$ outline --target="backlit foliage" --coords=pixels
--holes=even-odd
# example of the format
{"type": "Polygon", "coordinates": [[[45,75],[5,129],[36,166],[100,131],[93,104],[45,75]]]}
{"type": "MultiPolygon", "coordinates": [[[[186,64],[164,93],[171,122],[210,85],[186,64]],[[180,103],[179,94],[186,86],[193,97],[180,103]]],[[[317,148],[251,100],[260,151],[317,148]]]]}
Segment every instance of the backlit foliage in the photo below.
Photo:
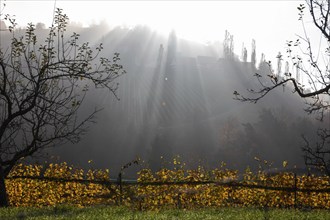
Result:
{"type": "Polygon", "coordinates": [[[212,170],[207,170],[200,166],[195,169],[185,169],[185,165],[175,158],[172,169],[163,168],[157,172],[153,172],[149,169],[141,169],[138,173],[138,185],[123,185],[122,192],[117,184],[110,184],[109,170],[99,170],[91,169],[86,171],[69,166],[65,163],[57,164],[50,164],[46,166],[36,165],[17,165],[12,171],[6,182],[9,196],[10,204],[14,206],[53,206],[59,204],[73,204],[79,206],[85,206],[101,204],[120,204],[143,210],[166,208],[186,208],[190,209],[203,207],[240,206],[294,207],[295,203],[298,207],[330,208],[330,192],[296,192],[296,203],[294,192],[275,190],[251,188],[235,185],[237,183],[255,186],[267,186],[292,188],[296,185],[298,189],[324,189],[329,187],[330,182],[329,177],[311,176],[304,175],[295,177],[293,173],[282,173],[274,175],[267,175],[261,171],[254,173],[247,168],[243,176],[239,178],[238,171],[228,170],[223,163],[219,168],[212,170]],[[15,176],[27,176],[38,177],[38,179],[20,178],[9,178],[15,176]],[[177,184],[158,185],[162,183],[173,183],[177,184]],[[205,184],[191,184],[197,181],[205,184]],[[51,178],[59,178],[57,182],[51,178]],[[95,182],[89,182],[84,180],[90,180],[95,182]],[[234,185],[224,185],[226,183],[234,185]]]}
{"type": "Polygon", "coordinates": [[[116,202],[117,187],[113,186],[108,187],[104,185],[92,183],[86,183],[75,181],[55,181],[47,180],[47,178],[59,178],[69,180],[75,179],[76,180],[109,180],[109,170],[88,170],[86,173],[84,170],[71,167],[64,163],[59,164],[50,164],[46,167],[39,165],[17,165],[10,174],[9,177],[20,176],[45,177],[46,180],[21,178],[17,179],[7,179],[6,181],[7,191],[9,196],[10,204],[14,206],[52,206],[58,204],[72,204],[80,206],[85,206],[103,203],[111,204],[116,202]]]}

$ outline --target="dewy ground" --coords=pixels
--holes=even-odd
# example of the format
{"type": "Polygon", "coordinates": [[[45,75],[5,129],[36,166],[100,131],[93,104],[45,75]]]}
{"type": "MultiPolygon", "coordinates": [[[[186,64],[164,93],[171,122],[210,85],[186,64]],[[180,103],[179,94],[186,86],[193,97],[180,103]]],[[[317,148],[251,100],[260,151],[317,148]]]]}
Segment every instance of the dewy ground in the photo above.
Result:
{"type": "Polygon", "coordinates": [[[330,219],[330,212],[327,210],[305,210],[283,209],[272,209],[268,210],[253,208],[219,208],[215,209],[181,210],[176,209],[157,211],[138,211],[123,207],[114,207],[104,206],[83,208],[79,208],[68,206],[55,206],[57,207],[35,208],[4,208],[0,209],[0,220],[9,219],[99,219],[97,220],[106,219],[118,220],[139,219],[169,220],[168,219],[174,220],[177,219],[196,219],[211,220],[228,219],[232,220],[239,219],[251,220],[266,219],[288,219],[293,220],[310,219],[317,220],[330,219]]]}

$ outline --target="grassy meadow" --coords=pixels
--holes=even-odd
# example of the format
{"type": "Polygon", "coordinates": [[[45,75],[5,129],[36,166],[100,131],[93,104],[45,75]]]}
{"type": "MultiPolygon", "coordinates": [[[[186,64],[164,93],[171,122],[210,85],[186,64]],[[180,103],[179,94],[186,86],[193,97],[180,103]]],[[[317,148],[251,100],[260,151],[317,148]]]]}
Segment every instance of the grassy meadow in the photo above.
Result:
{"type": "Polygon", "coordinates": [[[56,207],[33,208],[13,207],[0,209],[0,220],[19,219],[89,219],[95,219],[99,220],[104,219],[118,220],[147,219],[160,220],[189,219],[218,220],[223,219],[234,220],[249,219],[253,220],[272,219],[277,219],[281,220],[286,219],[295,220],[293,219],[302,220],[306,219],[319,220],[330,219],[330,211],[326,210],[306,210],[284,209],[269,209],[269,210],[254,208],[237,208],[233,207],[229,208],[210,208],[190,210],[178,209],[155,211],[138,211],[126,207],[110,206],[100,206],[80,208],[71,206],[54,206],[56,207]]]}

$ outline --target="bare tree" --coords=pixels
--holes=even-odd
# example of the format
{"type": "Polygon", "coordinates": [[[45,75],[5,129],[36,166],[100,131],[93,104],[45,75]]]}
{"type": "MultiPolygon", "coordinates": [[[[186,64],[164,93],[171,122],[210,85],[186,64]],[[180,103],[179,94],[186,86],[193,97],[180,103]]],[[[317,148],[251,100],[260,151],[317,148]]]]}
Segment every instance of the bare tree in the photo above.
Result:
{"type": "MultiPolygon", "coordinates": [[[[314,48],[305,25],[304,16],[305,5],[301,4],[297,7],[299,12],[299,19],[302,24],[304,34],[302,36],[298,35],[297,40],[287,42],[287,54],[296,70],[296,74],[291,73],[286,69],[284,76],[280,76],[273,71],[270,62],[268,63],[272,74],[264,76],[258,73],[254,73],[259,86],[257,89],[249,89],[250,96],[242,95],[236,91],[234,93],[236,99],[245,102],[257,103],[261,99],[278,87],[287,86],[291,88],[293,92],[298,94],[300,97],[305,99],[306,106],[305,110],[310,114],[315,113],[320,121],[325,121],[325,115],[329,115],[330,107],[330,28],[329,24],[330,8],[330,0],[306,0],[307,5],[314,25],[320,33],[323,39],[322,43],[326,45],[323,51],[314,48]],[[309,83],[303,84],[300,79],[303,79],[309,83]]],[[[321,167],[327,169],[327,173],[330,174],[330,117],[325,122],[325,129],[319,130],[319,135],[321,142],[312,147],[309,143],[302,149],[305,153],[306,165],[321,167]]]]}
{"type": "Polygon", "coordinates": [[[0,48],[0,207],[8,205],[4,180],[18,161],[25,157],[31,156],[43,149],[54,146],[58,146],[66,142],[77,143],[87,130],[90,123],[94,122],[94,116],[101,109],[96,109],[84,118],[77,114],[91,86],[107,89],[117,97],[115,92],[118,86],[113,80],[125,73],[119,62],[119,54],[115,53],[113,58],[109,59],[98,56],[102,49],[102,44],[92,50],[88,42],[79,44],[79,34],[75,33],[68,37],[65,35],[68,18],[60,9],[55,9],[54,24],[49,29],[49,34],[44,42],[39,42],[35,32],[35,25],[29,23],[23,36],[17,36],[15,19],[6,14],[4,19],[10,23],[8,29],[11,33],[11,40],[8,48],[0,48]]]}
{"type": "Polygon", "coordinates": [[[305,163],[308,166],[318,168],[322,170],[320,171],[325,171],[328,176],[330,176],[330,146],[329,148],[330,142],[330,129],[326,129],[322,128],[324,129],[319,129],[317,134],[320,140],[314,145],[311,146],[310,142],[304,135],[303,138],[305,142],[305,146],[303,148],[305,163]]]}

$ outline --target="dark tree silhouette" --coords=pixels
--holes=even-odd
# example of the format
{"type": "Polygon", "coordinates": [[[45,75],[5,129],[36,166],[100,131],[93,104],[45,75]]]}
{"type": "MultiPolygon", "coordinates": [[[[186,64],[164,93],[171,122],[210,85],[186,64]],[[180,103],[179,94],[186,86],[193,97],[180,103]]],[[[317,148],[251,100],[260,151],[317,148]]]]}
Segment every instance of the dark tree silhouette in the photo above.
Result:
{"type": "Polygon", "coordinates": [[[164,164],[161,164],[165,161],[169,161],[172,159],[173,155],[173,150],[169,140],[170,140],[170,135],[168,132],[161,128],[159,128],[156,135],[151,144],[151,148],[150,152],[149,159],[150,168],[156,171],[160,170],[164,164]]]}
{"type": "Polygon", "coordinates": [[[90,87],[101,88],[107,89],[115,95],[118,84],[113,81],[125,72],[119,62],[119,56],[117,52],[112,59],[98,57],[102,48],[102,44],[92,50],[88,42],[79,44],[79,34],[74,33],[69,37],[65,36],[68,19],[67,15],[63,13],[61,9],[55,9],[54,24],[49,29],[49,33],[44,43],[35,35],[35,26],[29,23],[23,36],[17,36],[15,19],[6,14],[4,19],[10,23],[8,30],[11,35],[11,41],[8,48],[0,47],[0,207],[8,205],[4,180],[18,161],[23,158],[31,156],[45,148],[60,145],[66,142],[77,143],[87,130],[90,123],[94,122],[94,116],[100,109],[95,108],[90,114],[78,117],[78,112],[90,87]]]}
{"type": "MultiPolygon", "coordinates": [[[[298,36],[297,40],[287,42],[287,54],[296,70],[295,74],[288,71],[288,66],[283,77],[273,72],[270,61],[268,62],[270,73],[267,77],[255,72],[255,76],[260,86],[256,89],[250,89],[250,96],[246,96],[234,91],[235,99],[245,102],[257,103],[261,99],[278,87],[287,86],[289,87],[302,98],[304,98],[306,103],[306,112],[310,114],[313,113],[317,114],[317,118],[322,121],[325,121],[325,115],[329,115],[330,107],[330,67],[329,63],[330,53],[330,28],[329,24],[330,4],[329,0],[306,0],[307,5],[315,27],[319,30],[326,45],[324,51],[316,50],[312,47],[312,43],[304,24],[304,13],[305,5],[301,4],[297,7],[299,12],[299,20],[301,21],[304,32],[304,36],[298,36]],[[307,85],[301,84],[301,77],[309,81],[307,85]],[[320,57],[318,54],[322,54],[320,57]]],[[[314,146],[310,145],[306,139],[307,143],[303,149],[306,154],[305,158],[308,165],[324,168],[330,176],[330,118],[326,118],[326,128],[319,131],[321,142],[314,146]]]]}

